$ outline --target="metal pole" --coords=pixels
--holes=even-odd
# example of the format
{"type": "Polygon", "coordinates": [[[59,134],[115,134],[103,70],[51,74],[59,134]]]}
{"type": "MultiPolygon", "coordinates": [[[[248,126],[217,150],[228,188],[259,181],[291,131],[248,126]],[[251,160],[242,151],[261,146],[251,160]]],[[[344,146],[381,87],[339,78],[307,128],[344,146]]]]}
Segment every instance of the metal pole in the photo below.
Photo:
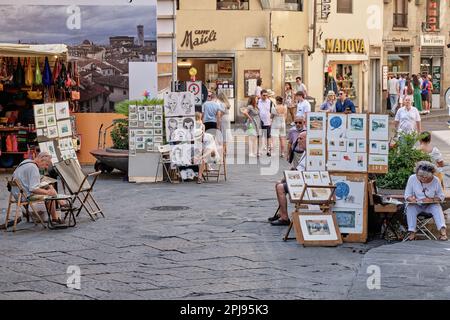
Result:
{"type": "Polygon", "coordinates": [[[172,86],[172,91],[175,91],[174,85],[176,80],[177,80],[177,56],[176,35],[176,9],[177,11],[176,4],[176,0],[173,0],[173,13],[172,11],[173,19],[173,23],[172,44],[172,77],[171,81],[173,88],[172,86]]]}

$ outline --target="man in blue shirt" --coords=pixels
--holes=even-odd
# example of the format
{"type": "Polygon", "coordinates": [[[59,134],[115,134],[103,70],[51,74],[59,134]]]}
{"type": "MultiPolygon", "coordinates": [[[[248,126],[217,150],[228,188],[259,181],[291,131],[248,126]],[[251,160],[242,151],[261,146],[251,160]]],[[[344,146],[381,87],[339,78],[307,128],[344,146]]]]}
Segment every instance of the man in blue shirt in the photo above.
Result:
{"type": "Polygon", "coordinates": [[[224,111],[221,105],[216,100],[216,93],[208,93],[208,101],[205,102],[202,107],[203,118],[203,122],[205,126],[205,131],[208,131],[210,129],[220,129],[221,117],[224,111]]]}
{"type": "Polygon", "coordinates": [[[355,106],[351,100],[347,98],[347,96],[345,92],[344,91],[340,91],[339,93],[339,97],[336,103],[336,112],[341,113],[341,112],[346,113],[356,113],[356,109],[355,106]]]}

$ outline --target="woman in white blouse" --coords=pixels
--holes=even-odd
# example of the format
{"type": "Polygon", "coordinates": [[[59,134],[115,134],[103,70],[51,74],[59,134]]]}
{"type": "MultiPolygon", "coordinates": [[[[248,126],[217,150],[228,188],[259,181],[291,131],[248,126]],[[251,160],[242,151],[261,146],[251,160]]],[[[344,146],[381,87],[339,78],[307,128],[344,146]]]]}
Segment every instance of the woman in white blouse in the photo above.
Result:
{"type": "Polygon", "coordinates": [[[431,163],[427,161],[420,161],[417,165],[415,170],[416,174],[412,175],[409,179],[406,187],[404,196],[407,203],[406,211],[409,235],[408,236],[408,240],[414,240],[415,238],[417,216],[421,213],[428,213],[432,214],[438,230],[440,231],[440,240],[444,241],[448,240],[446,230],[446,224],[442,208],[439,202],[444,201],[445,197],[440,181],[434,174],[436,173],[436,167],[431,163]]]}

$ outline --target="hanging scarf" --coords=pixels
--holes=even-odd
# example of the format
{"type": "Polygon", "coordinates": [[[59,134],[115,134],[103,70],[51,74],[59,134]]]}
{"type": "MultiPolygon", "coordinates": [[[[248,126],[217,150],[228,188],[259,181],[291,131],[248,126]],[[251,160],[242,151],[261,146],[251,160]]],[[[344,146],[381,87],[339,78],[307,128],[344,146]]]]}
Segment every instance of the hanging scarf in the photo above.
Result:
{"type": "Polygon", "coordinates": [[[48,57],[45,57],[44,69],[42,81],[45,86],[51,86],[53,82],[52,78],[52,74],[49,63],[48,57]]]}
{"type": "Polygon", "coordinates": [[[30,88],[33,84],[33,72],[31,64],[31,58],[26,58],[25,61],[26,61],[25,84],[26,86],[30,86],[30,88]]]}
{"type": "Polygon", "coordinates": [[[24,77],[25,73],[21,63],[21,61],[19,57],[18,60],[15,72],[14,73],[14,83],[16,87],[20,87],[24,85],[24,77]]]}
{"type": "Polygon", "coordinates": [[[39,60],[36,56],[35,61],[35,73],[34,84],[40,86],[38,85],[42,85],[42,76],[39,63],[39,60]]]}

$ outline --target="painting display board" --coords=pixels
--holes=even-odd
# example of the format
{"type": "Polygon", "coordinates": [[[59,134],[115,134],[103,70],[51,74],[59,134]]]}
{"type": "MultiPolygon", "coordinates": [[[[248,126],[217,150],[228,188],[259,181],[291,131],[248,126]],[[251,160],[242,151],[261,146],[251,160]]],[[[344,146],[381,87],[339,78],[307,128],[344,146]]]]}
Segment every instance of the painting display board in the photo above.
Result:
{"type": "Polygon", "coordinates": [[[387,173],[388,171],[389,138],[389,115],[384,115],[370,114],[369,117],[369,158],[368,163],[369,167],[368,169],[369,173],[387,173]]]}
{"type": "Polygon", "coordinates": [[[335,214],[340,231],[343,237],[344,242],[366,242],[367,238],[368,218],[368,196],[367,192],[368,174],[350,173],[343,173],[337,172],[335,173],[330,173],[332,183],[336,186],[335,196],[336,200],[335,204],[332,208],[332,212],[335,214]]]}
{"type": "Polygon", "coordinates": [[[73,131],[72,122],[69,111],[69,102],[65,101],[66,102],[54,102],[42,104],[37,104],[33,107],[36,130],[37,138],[39,145],[40,151],[49,153],[52,157],[52,163],[55,164],[55,163],[70,159],[74,159],[78,162],[76,151],[76,139],[73,139],[73,131]]]}
{"type": "MultiPolygon", "coordinates": [[[[191,92],[170,92],[165,95],[164,100],[164,108],[166,135],[166,140],[171,146],[171,150],[170,157],[172,166],[188,167],[196,164],[193,162],[195,150],[201,151],[202,148],[194,145],[195,115],[195,95],[191,92]]],[[[180,170],[182,177],[188,177],[189,175],[184,174],[182,170],[180,170]]]]}
{"type": "Polygon", "coordinates": [[[307,141],[307,171],[351,172],[372,173],[387,173],[388,169],[389,137],[389,119],[387,115],[369,114],[317,113],[309,113],[307,116],[307,130],[308,134],[307,141]]]}

